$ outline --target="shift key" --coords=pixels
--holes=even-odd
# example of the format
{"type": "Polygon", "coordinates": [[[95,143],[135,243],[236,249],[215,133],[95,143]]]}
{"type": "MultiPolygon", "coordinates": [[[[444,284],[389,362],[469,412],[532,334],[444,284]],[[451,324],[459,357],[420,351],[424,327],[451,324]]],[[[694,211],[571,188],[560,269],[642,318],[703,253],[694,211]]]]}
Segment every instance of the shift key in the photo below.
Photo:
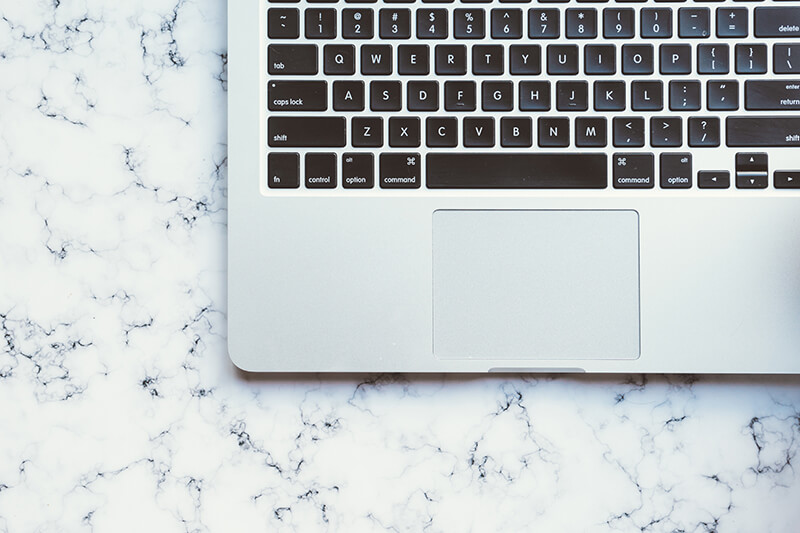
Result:
{"type": "Polygon", "coordinates": [[[323,111],[327,109],[327,81],[283,81],[273,80],[268,83],[268,107],[270,111],[323,111]]]}
{"type": "Polygon", "coordinates": [[[268,143],[270,147],[344,147],[346,142],[346,125],[344,117],[302,117],[272,116],[268,119],[268,143]]]}

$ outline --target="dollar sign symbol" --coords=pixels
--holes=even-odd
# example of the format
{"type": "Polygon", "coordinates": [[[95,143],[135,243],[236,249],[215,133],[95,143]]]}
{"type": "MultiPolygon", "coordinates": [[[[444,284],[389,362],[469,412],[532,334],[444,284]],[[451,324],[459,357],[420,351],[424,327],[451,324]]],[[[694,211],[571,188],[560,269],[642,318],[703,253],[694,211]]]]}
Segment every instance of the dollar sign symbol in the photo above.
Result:
{"type": "Polygon", "coordinates": [[[435,21],[435,15],[434,13],[430,13],[429,17],[429,21],[431,22],[435,21]]]}

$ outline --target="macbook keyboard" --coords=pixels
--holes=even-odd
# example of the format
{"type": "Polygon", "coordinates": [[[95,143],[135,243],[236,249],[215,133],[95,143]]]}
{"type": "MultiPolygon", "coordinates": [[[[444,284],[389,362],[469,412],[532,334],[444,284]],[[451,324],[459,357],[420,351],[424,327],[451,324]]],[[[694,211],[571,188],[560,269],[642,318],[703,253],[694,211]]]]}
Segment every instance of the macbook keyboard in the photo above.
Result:
{"type": "Polygon", "coordinates": [[[549,0],[504,2],[480,0],[440,1],[373,1],[304,0],[267,2],[265,27],[266,67],[267,191],[382,189],[724,189],[735,190],[800,189],[800,1],[599,1],[549,0]]]}

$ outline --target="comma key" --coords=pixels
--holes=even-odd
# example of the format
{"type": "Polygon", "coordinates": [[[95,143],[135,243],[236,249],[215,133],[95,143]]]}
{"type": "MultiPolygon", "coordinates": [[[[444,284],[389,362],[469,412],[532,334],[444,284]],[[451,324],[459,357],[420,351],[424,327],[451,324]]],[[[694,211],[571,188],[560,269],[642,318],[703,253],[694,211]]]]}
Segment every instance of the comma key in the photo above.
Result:
{"type": "Polygon", "coordinates": [[[380,187],[387,189],[415,189],[420,188],[421,182],[421,171],[422,161],[419,153],[385,153],[380,155],[380,187]]]}

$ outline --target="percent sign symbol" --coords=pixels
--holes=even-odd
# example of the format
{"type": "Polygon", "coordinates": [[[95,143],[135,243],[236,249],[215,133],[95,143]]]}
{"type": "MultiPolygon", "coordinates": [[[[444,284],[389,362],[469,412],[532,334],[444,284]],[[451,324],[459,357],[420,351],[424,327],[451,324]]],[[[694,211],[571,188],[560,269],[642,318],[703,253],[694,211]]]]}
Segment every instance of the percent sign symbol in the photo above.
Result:
{"type": "Polygon", "coordinates": [[[468,22],[472,22],[474,19],[473,14],[470,12],[469,12],[465,14],[465,17],[468,22]]]}

